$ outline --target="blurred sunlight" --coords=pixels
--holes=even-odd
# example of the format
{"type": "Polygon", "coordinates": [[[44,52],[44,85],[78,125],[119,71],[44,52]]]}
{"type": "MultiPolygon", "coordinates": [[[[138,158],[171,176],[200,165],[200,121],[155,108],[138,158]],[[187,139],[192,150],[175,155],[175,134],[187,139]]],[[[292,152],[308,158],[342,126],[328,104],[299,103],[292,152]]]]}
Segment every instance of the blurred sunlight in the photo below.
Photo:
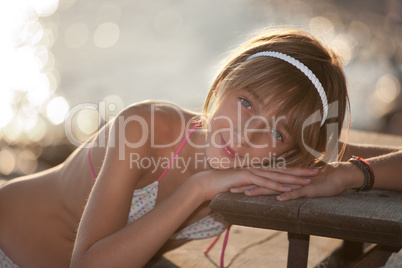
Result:
{"type": "Polygon", "coordinates": [[[221,61],[229,51],[249,37],[251,33],[261,28],[282,26],[298,28],[310,32],[326,43],[341,56],[347,78],[351,104],[352,128],[364,130],[378,131],[402,135],[402,2],[397,0],[377,1],[373,0],[339,1],[328,0],[236,1],[165,1],[119,0],[115,1],[79,0],[11,0],[0,2],[0,178],[9,178],[38,171],[59,164],[77,147],[66,138],[66,126],[77,141],[84,142],[107,122],[111,120],[127,105],[149,99],[168,101],[188,109],[199,112],[209,87],[221,61]]]}
{"type": "Polygon", "coordinates": [[[49,123],[58,124],[62,123],[69,109],[67,101],[57,93],[58,82],[56,77],[58,76],[55,66],[54,56],[50,51],[56,38],[55,25],[48,27],[42,22],[42,18],[52,15],[58,9],[59,0],[14,0],[12,1],[3,1],[0,5],[0,56],[0,108],[0,136],[1,140],[0,159],[0,175],[7,176],[14,172],[21,174],[29,174],[35,172],[38,166],[38,155],[34,153],[33,147],[42,146],[46,136],[46,145],[59,142],[60,131],[49,127],[49,123]]]}

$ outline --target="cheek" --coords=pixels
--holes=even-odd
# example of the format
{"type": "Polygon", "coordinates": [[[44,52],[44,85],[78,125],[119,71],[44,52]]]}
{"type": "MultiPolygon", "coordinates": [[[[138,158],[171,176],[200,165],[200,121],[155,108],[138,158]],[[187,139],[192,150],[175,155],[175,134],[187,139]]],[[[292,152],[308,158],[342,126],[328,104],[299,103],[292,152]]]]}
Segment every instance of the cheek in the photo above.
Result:
{"type": "Polygon", "coordinates": [[[276,141],[276,146],[274,143],[271,138],[263,144],[267,145],[267,146],[263,148],[257,148],[257,146],[253,146],[249,148],[249,155],[253,157],[259,158],[270,157],[280,157],[284,155],[288,152],[292,150],[294,147],[292,144],[288,145],[283,144],[278,141],[276,141]]]}
{"type": "Polygon", "coordinates": [[[220,137],[221,135],[225,137],[228,142],[230,141],[237,129],[237,127],[235,123],[236,122],[234,118],[228,115],[218,115],[210,120],[210,132],[208,133],[208,137],[207,139],[209,143],[210,146],[215,146],[215,148],[217,144],[220,145],[220,137]]]}
{"type": "Polygon", "coordinates": [[[206,141],[206,146],[204,151],[205,155],[205,157],[209,158],[213,157],[217,157],[217,155],[219,155],[219,152],[218,152],[220,149],[216,147],[219,146],[219,145],[216,140],[217,139],[216,134],[215,137],[211,134],[214,132],[209,132],[206,141]],[[215,140],[213,140],[213,136],[215,139],[215,140]]]}
{"type": "Polygon", "coordinates": [[[204,159],[205,163],[209,163],[207,164],[214,169],[225,169],[234,167],[233,163],[219,151],[222,150],[214,147],[215,146],[207,146],[204,151],[205,155],[204,154],[204,159]]]}
{"type": "Polygon", "coordinates": [[[238,112],[237,107],[238,109],[238,104],[237,100],[230,100],[223,102],[219,105],[212,116],[211,117],[213,122],[214,118],[224,118],[228,117],[234,119],[238,116],[238,112]]]}
{"type": "Polygon", "coordinates": [[[271,152],[277,152],[282,148],[284,144],[280,141],[279,141],[272,137],[272,134],[269,132],[255,133],[249,132],[245,137],[246,145],[251,148],[249,149],[254,149],[262,154],[264,153],[264,151],[268,153],[271,152]]]}
{"type": "Polygon", "coordinates": [[[276,148],[272,148],[268,147],[269,148],[263,148],[257,149],[255,148],[251,149],[249,155],[253,158],[257,158],[262,159],[269,156],[274,157],[278,156],[280,155],[280,151],[276,148]]]}

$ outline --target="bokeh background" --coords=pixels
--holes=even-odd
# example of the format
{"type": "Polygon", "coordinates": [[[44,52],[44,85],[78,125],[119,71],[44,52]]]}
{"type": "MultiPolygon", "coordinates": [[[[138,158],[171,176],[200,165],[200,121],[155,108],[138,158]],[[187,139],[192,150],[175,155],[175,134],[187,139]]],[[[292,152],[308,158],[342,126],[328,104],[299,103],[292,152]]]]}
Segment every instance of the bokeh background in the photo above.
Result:
{"type": "Polygon", "coordinates": [[[195,111],[200,111],[207,91],[226,53],[248,38],[252,32],[262,28],[283,26],[303,29],[318,36],[343,56],[352,107],[352,128],[402,135],[402,96],[401,92],[402,70],[402,0],[376,0],[292,0],[263,1],[259,0],[199,0],[195,1],[173,0],[13,0],[0,2],[0,178],[10,178],[48,168],[61,162],[84,140],[127,105],[148,99],[165,100],[195,111]]]}

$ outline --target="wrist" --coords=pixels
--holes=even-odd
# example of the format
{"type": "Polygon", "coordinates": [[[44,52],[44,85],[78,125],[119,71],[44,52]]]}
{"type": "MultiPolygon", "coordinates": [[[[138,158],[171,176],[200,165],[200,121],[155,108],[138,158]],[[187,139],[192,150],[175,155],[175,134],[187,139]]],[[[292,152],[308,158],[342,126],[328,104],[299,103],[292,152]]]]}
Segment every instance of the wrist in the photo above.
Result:
{"type": "Polygon", "coordinates": [[[361,157],[354,156],[347,161],[351,163],[358,167],[362,172],[364,177],[364,181],[361,187],[359,188],[355,188],[357,192],[358,191],[368,191],[373,187],[375,180],[374,172],[370,166],[370,163],[365,160],[365,159],[361,157]]]}
{"type": "Polygon", "coordinates": [[[364,181],[364,175],[363,175],[361,170],[355,165],[349,162],[343,162],[344,170],[343,174],[341,174],[342,177],[344,182],[345,190],[349,189],[353,189],[360,188],[364,181]]]}
{"type": "Polygon", "coordinates": [[[209,200],[204,190],[206,188],[204,184],[205,184],[205,180],[202,180],[202,176],[200,176],[199,173],[192,175],[191,177],[187,179],[185,185],[186,183],[189,192],[193,193],[193,196],[200,204],[204,202],[209,200]]]}

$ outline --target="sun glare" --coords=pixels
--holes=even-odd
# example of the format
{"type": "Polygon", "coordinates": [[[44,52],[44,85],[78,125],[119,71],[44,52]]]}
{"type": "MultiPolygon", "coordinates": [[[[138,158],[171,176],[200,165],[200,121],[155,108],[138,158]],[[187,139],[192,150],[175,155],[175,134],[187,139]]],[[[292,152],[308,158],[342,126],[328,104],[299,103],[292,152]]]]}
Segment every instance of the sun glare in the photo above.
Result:
{"type": "Polygon", "coordinates": [[[69,105],[67,101],[64,97],[59,96],[52,99],[47,105],[46,110],[46,114],[49,121],[55,125],[62,124],[60,123],[64,122],[66,116],[69,110],[69,105]]]}
{"type": "MultiPolygon", "coordinates": [[[[59,0],[15,0],[11,1],[1,1],[0,6],[0,59],[0,108],[0,133],[8,142],[18,142],[20,137],[26,139],[26,135],[32,141],[38,141],[38,137],[43,137],[43,133],[37,129],[39,124],[42,129],[46,129],[41,118],[49,101],[50,97],[55,95],[58,85],[56,79],[53,54],[49,50],[55,41],[54,24],[49,23],[45,25],[41,18],[53,14],[58,8],[59,0]],[[33,135],[27,135],[32,131],[33,135]]],[[[55,116],[54,114],[66,113],[67,103],[63,97],[58,103],[58,112],[51,112],[54,116],[48,118],[51,123],[60,124],[63,120],[61,115],[55,116]]]]}

